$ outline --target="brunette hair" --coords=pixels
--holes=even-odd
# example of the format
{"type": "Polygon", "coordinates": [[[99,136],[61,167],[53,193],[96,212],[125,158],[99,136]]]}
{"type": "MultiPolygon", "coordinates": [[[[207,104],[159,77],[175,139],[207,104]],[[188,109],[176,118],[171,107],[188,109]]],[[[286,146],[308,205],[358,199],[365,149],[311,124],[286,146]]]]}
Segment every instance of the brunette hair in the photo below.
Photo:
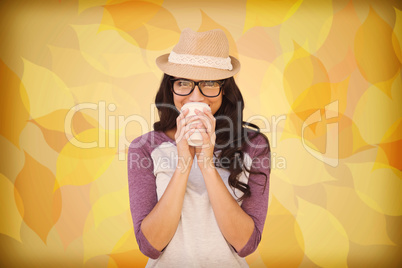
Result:
{"type": "MultiPolygon", "coordinates": [[[[243,117],[244,103],[242,95],[233,77],[226,78],[221,90],[226,93],[222,97],[222,104],[214,116],[216,120],[215,132],[216,136],[215,148],[221,149],[221,153],[216,158],[215,166],[227,169],[230,173],[228,181],[233,190],[237,189],[244,193],[238,200],[239,201],[251,196],[250,188],[248,184],[239,181],[238,175],[245,170],[251,174],[261,174],[265,176],[264,191],[266,186],[268,178],[263,172],[256,172],[249,169],[244,164],[244,152],[249,142],[260,134],[265,140],[267,145],[264,149],[263,154],[270,153],[270,146],[267,137],[261,133],[257,125],[243,121],[243,117]],[[246,136],[251,132],[251,137],[246,136]],[[247,127],[255,128],[254,130],[247,127]]],[[[164,75],[155,99],[155,104],[158,110],[160,120],[153,125],[155,131],[166,131],[176,127],[176,119],[179,114],[179,112],[174,105],[172,87],[171,76],[164,74],[164,75]]]]}

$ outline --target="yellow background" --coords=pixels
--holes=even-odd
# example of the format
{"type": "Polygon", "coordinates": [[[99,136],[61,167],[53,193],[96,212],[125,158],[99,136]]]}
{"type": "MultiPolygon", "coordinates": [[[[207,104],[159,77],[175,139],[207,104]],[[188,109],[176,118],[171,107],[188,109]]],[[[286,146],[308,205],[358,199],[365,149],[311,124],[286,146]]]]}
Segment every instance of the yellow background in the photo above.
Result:
{"type": "Polygon", "coordinates": [[[7,267],[143,267],[148,259],[139,251],[135,240],[129,208],[126,161],[118,158],[126,151],[116,146],[151,130],[154,112],[152,104],[162,76],[154,61],[157,56],[170,52],[185,27],[200,31],[219,28],[224,30],[230,42],[231,54],[240,60],[242,69],[236,78],[246,102],[244,119],[260,125],[270,140],[273,160],[269,209],[262,240],[257,251],[246,258],[251,267],[395,267],[401,264],[402,238],[402,160],[402,85],[401,74],[402,14],[400,1],[327,0],[243,1],[77,1],[57,0],[13,1],[0,2],[0,110],[0,142],[1,150],[0,173],[0,265],[7,267]],[[72,118],[71,135],[81,142],[98,142],[95,148],[78,148],[68,141],[65,132],[65,122],[69,110],[76,105],[89,103],[95,107],[78,110],[72,118]],[[313,113],[317,116],[307,127],[303,124],[313,113]],[[329,126],[336,127],[336,136],[328,136],[329,126]],[[326,151],[327,146],[337,142],[336,150],[326,151]],[[278,121],[273,130],[274,121],[281,117],[286,119],[278,121]],[[268,120],[254,120],[256,115],[268,120]]]}

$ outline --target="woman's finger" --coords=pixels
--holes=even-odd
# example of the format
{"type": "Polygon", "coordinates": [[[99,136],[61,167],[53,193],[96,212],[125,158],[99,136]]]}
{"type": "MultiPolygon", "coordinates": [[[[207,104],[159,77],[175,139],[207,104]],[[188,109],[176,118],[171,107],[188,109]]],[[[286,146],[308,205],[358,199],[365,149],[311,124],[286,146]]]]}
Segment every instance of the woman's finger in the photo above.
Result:
{"type": "Polygon", "coordinates": [[[185,123],[188,124],[194,121],[199,119],[199,116],[188,116],[190,117],[186,117],[185,123]]]}
{"type": "Polygon", "coordinates": [[[188,140],[190,136],[194,133],[196,129],[188,129],[185,133],[184,137],[185,137],[186,140],[188,140]]]}
{"type": "Polygon", "coordinates": [[[215,118],[214,116],[209,109],[205,108],[204,107],[203,113],[204,111],[204,115],[205,113],[211,120],[215,118]]]}
{"type": "Polygon", "coordinates": [[[208,130],[208,132],[212,132],[213,126],[209,117],[205,116],[200,116],[199,119],[202,124],[204,128],[208,130]]]}
{"type": "Polygon", "coordinates": [[[214,141],[212,141],[212,137],[209,132],[205,129],[198,129],[198,130],[201,134],[203,138],[203,142],[202,149],[205,149],[210,148],[211,145],[214,145],[214,141]]]}
{"type": "Polygon", "coordinates": [[[206,116],[210,119],[211,125],[211,131],[210,129],[211,133],[213,128],[214,131],[216,124],[216,119],[212,113],[211,112],[211,111],[205,108],[204,107],[204,112],[206,116]]]}

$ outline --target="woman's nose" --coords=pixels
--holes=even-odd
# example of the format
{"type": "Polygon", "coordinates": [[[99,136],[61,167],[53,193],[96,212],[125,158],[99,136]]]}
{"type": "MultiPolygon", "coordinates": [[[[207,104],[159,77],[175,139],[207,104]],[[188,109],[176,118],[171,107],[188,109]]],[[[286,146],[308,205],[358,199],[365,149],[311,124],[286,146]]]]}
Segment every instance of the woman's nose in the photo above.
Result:
{"type": "Polygon", "coordinates": [[[201,92],[198,86],[195,86],[194,90],[193,91],[190,95],[190,100],[193,101],[201,101],[205,98],[204,97],[201,92]]]}

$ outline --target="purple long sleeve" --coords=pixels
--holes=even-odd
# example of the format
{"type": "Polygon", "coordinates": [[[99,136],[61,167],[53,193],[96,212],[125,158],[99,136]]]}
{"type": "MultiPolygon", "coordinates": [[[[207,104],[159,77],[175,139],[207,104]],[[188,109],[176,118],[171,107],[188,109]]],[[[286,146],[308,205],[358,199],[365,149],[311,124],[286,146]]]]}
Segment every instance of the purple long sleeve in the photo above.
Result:
{"type": "Polygon", "coordinates": [[[238,253],[239,257],[244,257],[250,254],[256,250],[261,240],[261,236],[264,226],[267,213],[269,193],[270,165],[271,161],[270,154],[270,145],[260,136],[252,141],[258,144],[254,146],[253,151],[250,155],[253,160],[252,171],[263,172],[267,177],[266,187],[264,191],[265,180],[265,176],[261,174],[250,174],[248,185],[250,186],[251,196],[243,201],[241,207],[253,220],[255,225],[253,232],[247,243],[238,253]]]}
{"type": "Polygon", "coordinates": [[[151,150],[150,145],[139,137],[132,142],[128,151],[128,158],[127,162],[128,166],[128,181],[131,213],[133,221],[135,234],[140,251],[145,255],[153,259],[158,258],[161,254],[161,252],[154,248],[145,237],[141,230],[141,225],[143,220],[151,211],[157,203],[157,197],[155,179],[153,172],[153,162],[150,155],[151,150]]]}

